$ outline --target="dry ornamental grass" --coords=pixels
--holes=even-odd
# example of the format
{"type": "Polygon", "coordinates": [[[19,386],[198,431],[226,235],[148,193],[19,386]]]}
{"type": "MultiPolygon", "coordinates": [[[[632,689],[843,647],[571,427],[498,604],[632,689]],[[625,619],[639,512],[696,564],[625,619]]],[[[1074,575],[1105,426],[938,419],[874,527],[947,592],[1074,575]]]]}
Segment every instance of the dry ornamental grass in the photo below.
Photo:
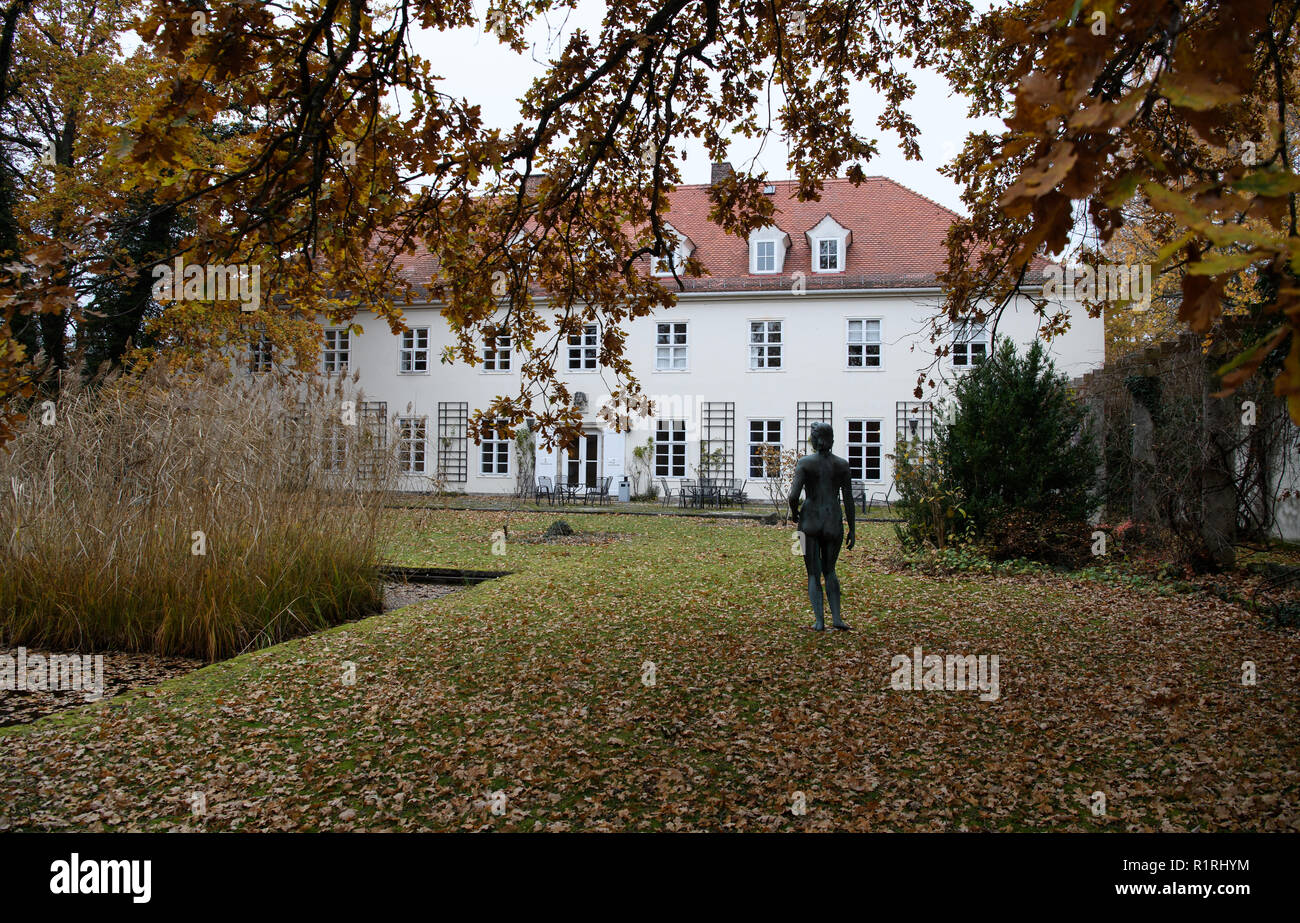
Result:
{"type": "Polygon", "coordinates": [[[65,650],[125,650],[218,659],[376,611],[380,604],[374,552],[381,497],[394,472],[385,432],[345,423],[344,401],[356,401],[355,380],[311,383],[233,373],[220,363],[194,372],[168,372],[158,366],[141,377],[119,377],[88,387],[65,388],[52,415],[38,404],[18,438],[0,451],[0,642],[65,650]]]}

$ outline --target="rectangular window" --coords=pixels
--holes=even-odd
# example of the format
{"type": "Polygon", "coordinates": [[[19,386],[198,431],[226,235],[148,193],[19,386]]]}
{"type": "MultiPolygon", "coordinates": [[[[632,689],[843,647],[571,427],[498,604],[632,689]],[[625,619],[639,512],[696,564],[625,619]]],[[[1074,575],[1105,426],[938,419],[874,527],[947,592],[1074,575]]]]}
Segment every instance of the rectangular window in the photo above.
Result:
{"type": "Polygon", "coordinates": [[[986,359],[988,348],[988,333],[986,325],[960,321],[956,328],[952,350],[952,364],[956,367],[969,367],[986,359]]]}
{"type": "Polygon", "coordinates": [[[481,475],[509,475],[509,450],[510,440],[504,436],[504,431],[493,429],[485,433],[480,443],[481,463],[481,475]]]}
{"type": "Polygon", "coordinates": [[[782,321],[756,321],[750,323],[750,369],[782,369],[782,321]]]}
{"type": "Polygon", "coordinates": [[[398,422],[398,456],[399,470],[406,474],[423,474],[426,470],[427,424],[425,417],[399,417],[398,422]]]}
{"type": "Polygon", "coordinates": [[[656,324],[655,371],[686,370],[688,357],[688,342],[687,325],[684,321],[656,324]]]}
{"type": "Polygon", "coordinates": [[[333,373],[340,373],[348,371],[350,363],[350,330],[345,329],[328,329],[324,330],[323,370],[326,374],[333,373]]]}
{"type": "Polygon", "coordinates": [[[656,421],[655,464],[655,473],[657,477],[686,477],[686,419],[656,421]]]}
{"type": "Polygon", "coordinates": [[[420,327],[402,333],[400,366],[398,371],[403,374],[420,374],[429,372],[429,327],[420,327]]]}
{"type": "Polygon", "coordinates": [[[839,242],[838,238],[826,238],[818,240],[818,263],[817,267],[819,271],[836,271],[840,269],[839,242]]]}
{"type": "Polygon", "coordinates": [[[597,370],[597,325],[585,325],[581,335],[569,335],[568,340],[568,370],[573,371],[597,370]]]}
{"type": "Polygon", "coordinates": [[[773,446],[779,453],[781,446],[781,434],[782,424],[780,420],[750,420],[749,452],[749,477],[756,478],[779,477],[779,467],[770,463],[765,450],[765,446],[773,446]]]}
{"type": "Polygon", "coordinates": [[[881,368],[881,320],[851,319],[848,322],[847,345],[847,365],[849,369],[866,368],[881,368]]]}
{"type": "Polygon", "coordinates": [[[776,242],[771,240],[755,242],[755,271],[759,273],[776,273],[776,242]]]}
{"type": "Polygon", "coordinates": [[[512,354],[512,344],[510,334],[498,334],[486,337],[482,355],[484,372],[507,372],[511,370],[512,354]]]}
{"type": "Polygon", "coordinates": [[[273,360],[273,346],[268,337],[262,335],[250,344],[249,363],[250,370],[255,373],[264,373],[271,371],[273,360]]]}
{"type": "Polygon", "coordinates": [[[881,477],[881,422],[877,420],[848,420],[848,458],[851,480],[879,481],[881,477]]]}

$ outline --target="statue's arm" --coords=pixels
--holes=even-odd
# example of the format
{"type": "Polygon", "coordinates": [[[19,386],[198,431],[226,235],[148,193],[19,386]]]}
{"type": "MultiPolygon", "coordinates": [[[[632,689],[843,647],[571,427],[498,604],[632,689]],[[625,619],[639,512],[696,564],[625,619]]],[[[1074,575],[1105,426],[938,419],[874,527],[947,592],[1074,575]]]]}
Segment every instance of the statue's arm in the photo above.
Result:
{"type": "Polygon", "coordinates": [[[799,500],[803,489],[805,477],[802,465],[796,467],[793,478],[791,490],[788,499],[789,505],[793,519],[797,522],[799,514],[799,500]]]}
{"type": "Polygon", "coordinates": [[[840,479],[840,491],[847,522],[847,547],[852,550],[855,540],[855,506],[852,494],[852,484],[847,467],[842,473],[840,479]]]}

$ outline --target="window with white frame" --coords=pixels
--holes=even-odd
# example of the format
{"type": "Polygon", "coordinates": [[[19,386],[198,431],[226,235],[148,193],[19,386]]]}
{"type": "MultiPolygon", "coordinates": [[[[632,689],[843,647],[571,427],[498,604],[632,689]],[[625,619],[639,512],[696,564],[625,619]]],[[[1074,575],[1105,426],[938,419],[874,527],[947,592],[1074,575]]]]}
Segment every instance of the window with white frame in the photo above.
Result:
{"type": "Polygon", "coordinates": [[[778,274],[783,272],[785,261],[790,245],[790,236],[779,227],[773,224],[753,230],[748,237],[748,271],[753,274],[778,274]]]}
{"type": "Polygon", "coordinates": [[[683,322],[656,323],[655,371],[686,370],[688,357],[688,342],[687,323],[683,322]]]}
{"type": "Polygon", "coordinates": [[[482,355],[483,363],[483,371],[488,372],[507,372],[511,370],[512,356],[512,342],[509,334],[499,332],[494,335],[488,335],[485,339],[482,355]]]}
{"type": "Polygon", "coordinates": [[[401,333],[401,346],[399,372],[403,374],[420,374],[429,372],[429,327],[418,327],[401,333]]]}
{"type": "Polygon", "coordinates": [[[251,371],[257,373],[265,373],[271,370],[273,362],[273,345],[266,335],[261,335],[250,344],[249,365],[251,371]]]}
{"type": "Polygon", "coordinates": [[[657,276],[672,276],[675,268],[678,272],[682,270],[694,249],[693,243],[678,232],[670,224],[665,227],[665,240],[670,247],[666,254],[652,257],[652,273],[657,276]]]}
{"type": "Polygon", "coordinates": [[[426,470],[427,430],[427,422],[425,417],[398,417],[398,460],[399,470],[406,474],[423,474],[426,470]]]}
{"type": "Polygon", "coordinates": [[[509,475],[509,450],[510,440],[504,436],[504,431],[493,428],[484,433],[480,445],[480,470],[482,475],[509,475]]]}
{"type": "Polygon", "coordinates": [[[772,447],[779,453],[781,447],[782,425],[781,420],[751,420],[749,438],[749,477],[757,479],[779,477],[779,464],[769,457],[767,447],[772,447]]]}
{"type": "Polygon", "coordinates": [[[877,481],[881,479],[881,422],[877,420],[848,420],[848,444],[847,451],[851,480],[877,481]]]}
{"type": "Polygon", "coordinates": [[[782,321],[752,321],[750,325],[749,356],[749,366],[751,370],[772,369],[782,369],[782,321]]]}
{"type": "Polygon", "coordinates": [[[877,319],[849,319],[847,326],[847,367],[853,369],[881,367],[881,321],[877,319]]]}
{"type": "Polygon", "coordinates": [[[842,270],[841,257],[841,239],[837,238],[822,238],[817,240],[816,263],[816,269],[820,272],[833,272],[842,270]]]}
{"type": "Polygon", "coordinates": [[[346,327],[337,329],[328,329],[324,331],[323,368],[324,373],[339,373],[348,371],[350,363],[350,331],[346,327]]]}
{"type": "Polygon", "coordinates": [[[568,370],[573,371],[597,370],[598,343],[596,325],[585,325],[582,334],[568,336],[568,370]]]}
{"type": "Polygon", "coordinates": [[[655,473],[657,477],[686,477],[686,420],[682,419],[656,420],[655,463],[655,473]]]}
{"type": "Polygon", "coordinates": [[[988,355],[988,331],[986,325],[963,321],[957,324],[955,331],[951,354],[953,367],[969,367],[983,361],[988,355]]]}
{"type": "Polygon", "coordinates": [[[652,257],[652,271],[655,276],[672,276],[675,272],[679,274],[683,272],[691,250],[684,245],[679,244],[677,248],[670,251],[665,255],[652,257]]]}

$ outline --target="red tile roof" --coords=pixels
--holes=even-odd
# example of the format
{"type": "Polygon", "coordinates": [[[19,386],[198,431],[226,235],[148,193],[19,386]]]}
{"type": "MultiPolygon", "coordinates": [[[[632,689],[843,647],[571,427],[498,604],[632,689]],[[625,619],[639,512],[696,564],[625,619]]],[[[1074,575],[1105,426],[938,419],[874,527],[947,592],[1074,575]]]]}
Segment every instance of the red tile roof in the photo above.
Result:
{"type": "MultiPolygon", "coordinates": [[[[789,290],[795,281],[795,272],[803,272],[807,290],[857,288],[932,287],[946,260],[945,238],[949,227],[958,217],[955,213],[886,177],[869,177],[858,187],[846,179],[827,179],[819,201],[799,202],[796,181],[774,181],[776,210],[773,222],[790,237],[782,274],[750,274],[748,241],[727,233],[708,220],[710,206],[705,185],[680,186],[670,195],[671,209],[665,218],[697,247],[694,254],[711,274],[697,279],[683,278],[686,291],[734,291],[789,290]],[[812,273],[810,246],[806,234],[828,215],[853,233],[843,273],[812,273]]],[[[665,284],[675,284],[670,276],[665,284]]]]}
{"type": "MultiPolygon", "coordinates": [[[[747,241],[727,233],[709,220],[708,185],[683,185],[672,190],[666,220],[695,245],[694,255],[710,274],[700,278],[681,277],[687,292],[731,292],[791,290],[797,272],[803,273],[806,290],[933,287],[946,259],[945,239],[949,227],[958,217],[954,212],[886,177],[875,176],[856,186],[846,179],[827,179],[819,201],[800,202],[795,196],[797,185],[794,181],[773,181],[776,210],[773,222],[790,237],[782,274],[750,274],[747,241]],[[852,233],[844,272],[813,273],[807,232],[829,215],[852,233]]],[[[402,255],[398,262],[403,276],[418,287],[426,285],[438,269],[436,257],[420,245],[415,253],[402,255]]],[[[662,278],[664,284],[677,288],[671,276],[662,278]]]]}

